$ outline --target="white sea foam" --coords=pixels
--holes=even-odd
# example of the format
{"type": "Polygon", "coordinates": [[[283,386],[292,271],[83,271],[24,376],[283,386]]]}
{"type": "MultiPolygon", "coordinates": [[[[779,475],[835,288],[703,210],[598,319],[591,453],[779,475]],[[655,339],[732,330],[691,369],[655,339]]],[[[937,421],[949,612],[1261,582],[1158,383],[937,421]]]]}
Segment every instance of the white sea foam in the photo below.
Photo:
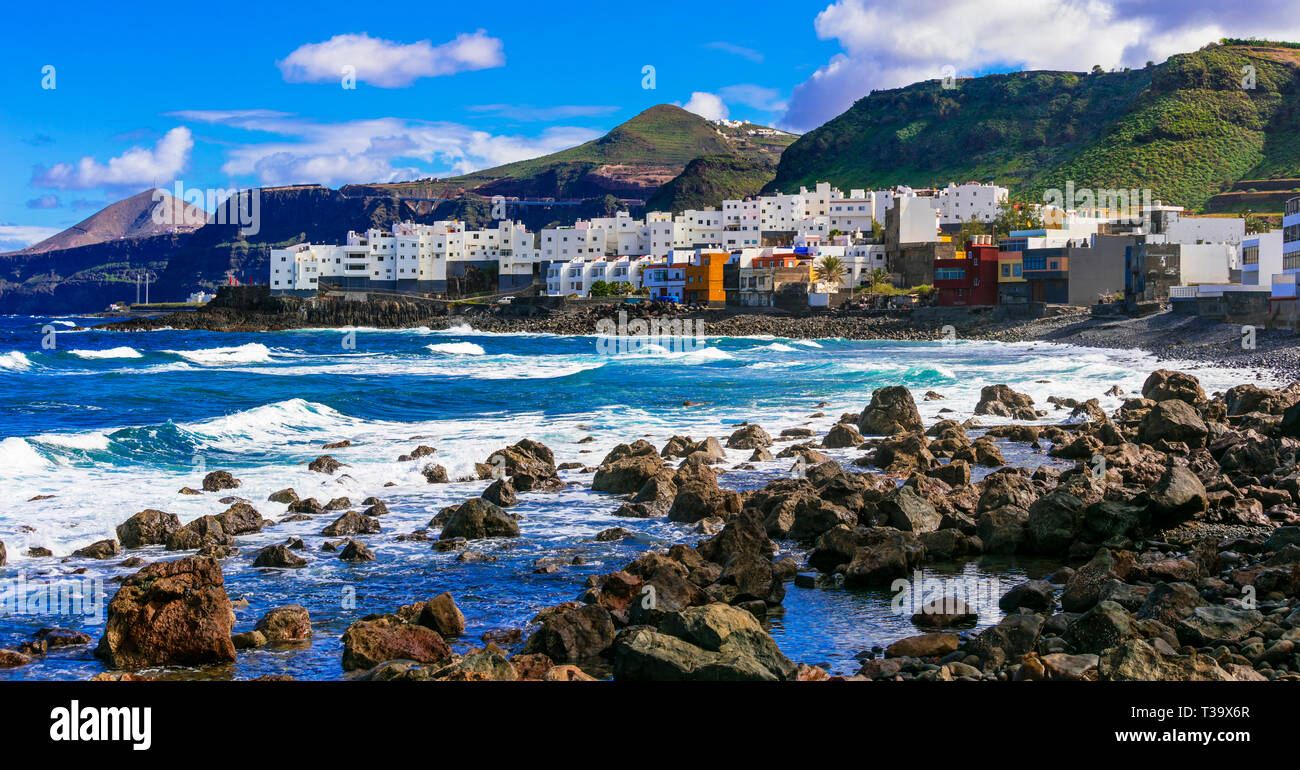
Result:
{"type": "Polygon", "coordinates": [[[6,353],[0,354],[0,369],[14,371],[24,371],[30,368],[32,364],[26,354],[20,351],[11,351],[6,353]]]}
{"type": "Polygon", "coordinates": [[[431,352],[455,355],[471,355],[478,356],[485,355],[486,352],[483,347],[477,344],[469,342],[452,342],[450,343],[439,343],[431,344],[426,346],[431,352]]]}
{"type": "Polygon", "coordinates": [[[264,345],[260,343],[250,343],[236,347],[224,347],[200,349],[187,351],[181,350],[170,350],[165,352],[179,356],[194,363],[207,366],[258,363],[268,363],[272,360],[270,350],[264,345]]]}
{"type": "Polygon", "coordinates": [[[765,346],[765,349],[774,352],[797,352],[797,349],[789,345],[777,342],[765,346]]]}
{"type": "Polygon", "coordinates": [[[85,359],[106,359],[123,358],[132,359],[144,357],[142,353],[132,347],[124,346],[100,350],[70,350],[69,353],[78,357],[85,359]]]}

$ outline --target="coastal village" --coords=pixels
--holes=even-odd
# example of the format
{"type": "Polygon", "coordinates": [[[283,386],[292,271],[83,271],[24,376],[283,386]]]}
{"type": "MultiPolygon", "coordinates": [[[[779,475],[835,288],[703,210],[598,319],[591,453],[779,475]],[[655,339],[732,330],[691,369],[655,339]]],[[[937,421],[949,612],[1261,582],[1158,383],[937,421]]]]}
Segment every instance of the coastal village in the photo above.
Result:
{"type": "Polygon", "coordinates": [[[931,189],[843,190],[824,182],[792,193],[722,201],[718,208],[595,218],[534,233],[508,219],[491,228],[469,231],[461,221],[397,222],[390,228],[348,233],[343,245],[301,244],[271,251],[269,285],[273,293],[313,294],[325,284],[349,291],[463,295],[466,286],[502,295],[531,288],[550,297],[632,296],[710,308],[773,308],[793,312],[832,307],[864,294],[920,295],[941,306],[1000,307],[1011,317],[1039,317],[1053,306],[1094,306],[1094,312],[1134,312],[1163,306],[1213,319],[1292,329],[1296,328],[1296,276],[1300,271],[1300,197],[1288,201],[1281,228],[1254,234],[1241,216],[1201,216],[1123,190],[1090,207],[1011,204],[1006,187],[972,182],[931,189]],[[994,223],[1014,223],[995,235],[994,223]]]}

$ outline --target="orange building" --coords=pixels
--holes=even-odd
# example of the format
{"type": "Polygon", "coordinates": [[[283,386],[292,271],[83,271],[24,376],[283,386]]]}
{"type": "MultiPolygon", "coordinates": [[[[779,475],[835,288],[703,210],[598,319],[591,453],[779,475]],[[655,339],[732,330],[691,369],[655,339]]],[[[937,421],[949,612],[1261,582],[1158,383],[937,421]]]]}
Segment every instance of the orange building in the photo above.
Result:
{"type": "Polygon", "coordinates": [[[685,269],[684,302],[705,305],[712,307],[724,307],[726,299],[724,284],[724,267],[730,258],[730,253],[723,251],[701,251],[685,269]]]}

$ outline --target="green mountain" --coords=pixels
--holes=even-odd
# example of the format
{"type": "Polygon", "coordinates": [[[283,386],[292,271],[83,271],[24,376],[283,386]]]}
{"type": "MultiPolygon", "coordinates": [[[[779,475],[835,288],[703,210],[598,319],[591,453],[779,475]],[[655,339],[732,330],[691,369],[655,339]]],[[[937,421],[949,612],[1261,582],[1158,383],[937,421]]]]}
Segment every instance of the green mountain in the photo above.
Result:
{"type": "Polygon", "coordinates": [[[1036,201],[1050,188],[1116,188],[1151,189],[1155,199],[1199,209],[1243,179],[1274,179],[1300,176],[1300,51],[1283,45],[1246,41],[1173,56],[1164,63],[1133,71],[1081,73],[1041,71],[991,75],[957,81],[952,89],[935,80],[869,94],[843,114],[799,139],[783,153],[776,176],[765,190],[791,189],[823,179],[843,187],[924,186],[976,180],[1007,185],[1015,198],[1036,201]]]}
{"type": "Polygon", "coordinates": [[[646,210],[678,212],[689,209],[699,209],[718,206],[723,199],[740,199],[757,195],[774,176],[777,168],[776,163],[758,162],[752,158],[730,155],[707,155],[692,160],[678,176],[658,188],[646,202],[646,210]]]}
{"type": "Polygon", "coordinates": [[[759,166],[771,166],[796,136],[753,124],[719,125],[672,105],[655,105],[596,139],[563,151],[453,178],[344,188],[344,193],[360,188],[370,194],[394,194],[406,196],[454,197],[464,194],[532,198],[586,199],[611,194],[621,198],[646,199],[663,184],[677,177],[692,160],[705,155],[731,155],[759,166]]]}

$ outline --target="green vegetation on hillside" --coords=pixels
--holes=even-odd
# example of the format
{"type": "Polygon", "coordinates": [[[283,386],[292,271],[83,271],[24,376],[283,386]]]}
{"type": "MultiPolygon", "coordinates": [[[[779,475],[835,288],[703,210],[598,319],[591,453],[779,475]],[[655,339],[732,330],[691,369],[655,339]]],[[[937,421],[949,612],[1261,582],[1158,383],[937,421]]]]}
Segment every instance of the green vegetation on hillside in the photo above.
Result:
{"type": "Polygon", "coordinates": [[[959,80],[955,89],[943,89],[937,80],[868,95],[839,117],[801,138],[785,152],[770,191],[826,179],[842,186],[935,185],[973,180],[1003,184],[1020,200],[1040,200],[1045,189],[1066,187],[1151,189],[1155,198],[1196,209],[1240,179],[1297,176],[1300,166],[1300,54],[1296,50],[1232,44],[1174,56],[1164,63],[1141,70],[1105,73],[1026,72],[959,80]]]}
{"type": "Polygon", "coordinates": [[[680,174],[659,188],[646,202],[646,210],[679,212],[689,209],[700,209],[718,206],[723,199],[742,199],[758,194],[766,183],[775,176],[776,164],[757,161],[732,155],[709,155],[692,160],[680,174]]]}

